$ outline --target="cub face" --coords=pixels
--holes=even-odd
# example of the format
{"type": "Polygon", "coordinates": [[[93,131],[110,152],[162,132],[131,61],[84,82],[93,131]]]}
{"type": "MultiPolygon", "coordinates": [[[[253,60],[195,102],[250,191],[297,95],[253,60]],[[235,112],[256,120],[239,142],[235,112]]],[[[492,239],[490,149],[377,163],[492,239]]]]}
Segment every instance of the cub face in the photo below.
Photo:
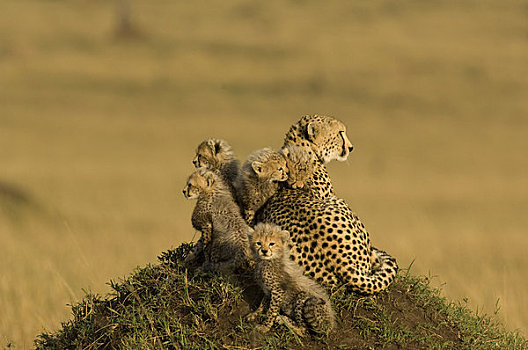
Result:
{"type": "Polygon", "coordinates": [[[221,165],[222,161],[225,160],[231,151],[230,147],[225,140],[219,139],[212,138],[205,140],[199,144],[196,150],[195,155],[192,161],[196,168],[204,167],[210,169],[214,169],[221,165]]]}
{"type": "Polygon", "coordinates": [[[251,165],[259,179],[266,181],[274,182],[278,182],[287,180],[288,176],[288,171],[287,167],[286,160],[282,155],[277,152],[269,153],[266,160],[257,160],[252,162],[251,165]]]}
{"type": "Polygon", "coordinates": [[[284,249],[286,249],[289,242],[289,232],[281,229],[279,226],[268,223],[260,223],[255,226],[254,231],[249,234],[251,248],[254,254],[257,259],[268,260],[283,258],[284,249]]]}
{"type": "Polygon", "coordinates": [[[215,176],[211,171],[204,168],[199,168],[190,175],[182,191],[184,195],[187,199],[197,199],[203,192],[212,187],[215,181],[215,176]]]}
{"type": "Polygon", "coordinates": [[[284,156],[286,160],[288,171],[288,175],[287,184],[293,188],[303,188],[308,179],[312,176],[314,169],[314,164],[315,160],[314,156],[310,154],[301,148],[293,145],[289,145],[281,150],[281,152],[284,156]]]}

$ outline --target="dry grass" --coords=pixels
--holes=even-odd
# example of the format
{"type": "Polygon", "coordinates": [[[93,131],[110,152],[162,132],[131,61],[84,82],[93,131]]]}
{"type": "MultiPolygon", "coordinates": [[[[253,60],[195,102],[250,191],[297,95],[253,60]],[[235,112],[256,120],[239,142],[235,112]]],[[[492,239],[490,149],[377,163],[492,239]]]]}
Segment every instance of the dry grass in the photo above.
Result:
{"type": "Polygon", "coordinates": [[[10,191],[0,191],[0,345],[12,342],[22,348],[31,346],[34,335],[44,329],[55,330],[68,315],[67,303],[82,298],[85,289],[104,293],[106,280],[128,274],[131,268],[153,261],[160,252],[194,236],[189,217],[193,206],[179,194],[190,168],[194,146],[206,136],[227,138],[242,158],[262,146],[278,147],[287,128],[303,113],[332,114],[346,122],[356,150],[346,164],[332,164],[329,169],[338,192],[365,221],[375,244],[395,255],[403,267],[414,261],[415,272],[437,274],[450,298],[469,297],[473,306],[492,311],[498,298],[502,316],[510,329],[528,327],[526,286],[528,207],[528,138],[528,9],[518,1],[402,2],[393,5],[375,1],[361,4],[339,1],[324,3],[216,1],[207,5],[192,2],[136,1],[135,16],[142,35],[139,40],[119,41],[113,37],[114,3],[100,0],[57,2],[10,0],[2,2],[0,14],[0,188],[14,189],[28,200],[20,200],[10,191]]]}

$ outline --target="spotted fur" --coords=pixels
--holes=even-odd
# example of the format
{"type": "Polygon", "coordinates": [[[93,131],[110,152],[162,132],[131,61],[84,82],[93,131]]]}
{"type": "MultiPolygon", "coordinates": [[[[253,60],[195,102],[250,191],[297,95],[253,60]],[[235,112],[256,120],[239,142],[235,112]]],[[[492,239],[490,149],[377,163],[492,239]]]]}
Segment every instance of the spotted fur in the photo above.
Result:
{"type": "Polygon", "coordinates": [[[293,248],[290,253],[292,259],[303,268],[304,273],[327,285],[345,284],[355,291],[364,294],[373,294],[387,288],[393,280],[398,268],[395,259],[383,251],[372,248],[369,234],[359,219],[344,201],[335,196],[324,164],[334,159],[344,161],[353,147],[346,136],[346,130],[343,124],[331,117],[313,116],[304,116],[298,123],[291,127],[286,137],[285,144],[295,144],[313,154],[319,159],[319,168],[314,171],[313,180],[309,185],[315,190],[307,191],[290,188],[283,188],[270,198],[257,214],[258,221],[271,222],[290,232],[293,248]]]}
{"type": "Polygon", "coordinates": [[[191,254],[193,258],[202,255],[206,258],[201,270],[227,274],[248,267],[252,260],[247,233],[252,229],[244,221],[228,187],[219,175],[210,170],[203,168],[198,168],[189,178],[183,190],[184,196],[189,199],[197,199],[191,220],[194,228],[202,233],[201,239],[191,254]]]}
{"type": "Polygon", "coordinates": [[[331,329],[335,323],[334,315],[329,298],[324,289],[314,281],[303,275],[302,271],[299,266],[289,259],[289,233],[274,224],[260,223],[250,235],[250,244],[256,261],[255,276],[265,295],[265,299],[257,311],[251,314],[248,318],[252,318],[264,309],[264,304],[268,305],[266,312],[266,318],[261,330],[268,331],[274,323],[280,320],[290,326],[300,335],[305,335],[308,330],[318,333],[324,333],[331,329]]]}
{"type": "Polygon", "coordinates": [[[307,115],[301,118],[298,122],[291,126],[285,137],[283,148],[290,146],[296,146],[301,148],[307,152],[309,156],[315,158],[312,175],[306,182],[309,189],[316,195],[321,198],[327,198],[335,195],[325,164],[333,160],[343,161],[346,160],[353,147],[346,134],[346,128],[343,123],[331,117],[314,115],[314,116],[307,115]]]}
{"type": "MultiPolygon", "coordinates": [[[[281,152],[285,159],[288,172],[286,184],[292,188],[304,188],[304,187],[312,177],[317,160],[313,154],[310,154],[300,147],[293,145],[288,145],[282,149],[281,152]]],[[[310,184],[306,186],[310,189],[310,184]]]]}
{"type": "Polygon", "coordinates": [[[255,212],[273,195],[275,194],[279,186],[279,182],[284,181],[288,178],[286,165],[286,161],[282,154],[276,152],[269,148],[264,148],[251,154],[243,165],[235,181],[235,187],[239,204],[244,217],[247,223],[252,224],[255,212]]]}
{"type": "Polygon", "coordinates": [[[196,168],[204,167],[215,172],[222,177],[224,183],[228,185],[230,190],[235,198],[236,194],[234,187],[234,182],[238,174],[240,166],[239,161],[236,157],[229,143],[223,139],[209,138],[209,139],[202,141],[197,148],[192,162],[196,168]]]}

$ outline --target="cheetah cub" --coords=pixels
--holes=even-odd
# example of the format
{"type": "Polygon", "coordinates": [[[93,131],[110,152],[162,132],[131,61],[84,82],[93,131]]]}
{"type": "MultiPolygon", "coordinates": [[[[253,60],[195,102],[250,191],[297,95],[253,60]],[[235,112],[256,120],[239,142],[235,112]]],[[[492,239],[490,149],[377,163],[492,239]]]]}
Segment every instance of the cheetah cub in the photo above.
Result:
{"type": "Polygon", "coordinates": [[[277,190],[279,185],[278,182],[287,180],[287,171],[285,158],[278,152],[276,152],[269,148],[264,148],[251,154],[243,165],[239,174],[235,182],[235,186],[240,207],[245,219],[248,224],[252,225],[255,213],[277,190]]]}
{"type": "Polygon", "coordinates": [[[215,172],[220,175],[229,188],[234,197],[236,196],[234,188],[234,183],[239,171],[240,164],[228,142],[222,139],[211,138],[206,140],[205,140],[199,144],[192,162],[196,168],[204,167],[215,172]]]}
{"type": "Polygon", "coordinates": [[[251,264],[252,258],[249,246],[248,233],[251,229],[245,222],[240,213],[239,208],[235,202],[227,186],[219,175],[210,170],[204,168],[200,168],[191,174],[183,190],[184,196],[189,199],[198,199],[192,215],[192,224],[194,228],[201,232],[202,236],[199,242],[191,253],[190,261],[203,253],[205,261],[201,268],[203,270],[226,274],[232,273],[240,268],[244,269],[251,264]]]}
{"type": "Polygon", "coordinates": [[[266,332],[272,327],[275,322],[280,321],[292,328],[298,335],[303,336],[309,332],[324,333],[329,331],[334,326],[335,316],[328,296],[322,287],[314,281],[303,275],[301,268],[289,258],[289,231],[283,231],[279,226],[268,223],[258,223],[250,236],[250,245],[256,261],[255,274],[256,280],[264,292],[265,296],[258,309],[247,316],[249,320],[255,319],[257,315],[263,311],[265,302],[268,306],[264,324],[259,326],[259,330],[266,332]]]}
{"type": "Polygon", "coordinates": [[[314,171],[314,165],[316,160],[314,155],[295,145],[288,145],[280,151],[285,158],[288,171],[287,185],[292,188],[303,188],[310,180],[314,171]]]}

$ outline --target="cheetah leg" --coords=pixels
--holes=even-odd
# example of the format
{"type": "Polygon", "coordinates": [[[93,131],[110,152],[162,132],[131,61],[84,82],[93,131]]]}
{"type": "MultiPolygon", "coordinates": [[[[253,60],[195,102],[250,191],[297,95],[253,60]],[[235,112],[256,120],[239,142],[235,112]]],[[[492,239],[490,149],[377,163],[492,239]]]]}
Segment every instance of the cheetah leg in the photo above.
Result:
{"type": "Polygon", "coordinates": [[[245,316],[245,319],[250,322],[255,320],[264,310],[264,304],[266,303],[267,299],[266,297],[263,297],[259,304],[258,308],[254,311],[249,313],[245,316]]]}
{"type": "Polygon", "coordinates": [[[185,257],[184,263],[189,266],[195,265],[202,255],[204,260],[202,265],[208,265],[210,261],[210,256],[211,254],[210,249],[210,245],[212,233],[212,224],[209,222],[203,224],[200,228],[201,236],[192,250],[186,258],[185,257]]]}
{"type": "Polygon", "coordinates": [[[310,297],[307,293],[303,292],[300,292],[297,296],[297,300],[294,307],[293,314],[292,316],[296,323],[300,325],[304,323],[304,306],[306,302],[310,297]]]}
{"type": "Polygon", "coordinates": [[[202,232],[202,239],[204,248],[205,264],[210,264],[211,260],[211,244],[213,232],[213,227],[211,223],[208,223],[207,225],[202,232]]]}
{"type": "Polygon", "coordinates": [[[318,297],[311,297],[304,303],[303,308],[303,313],[305,320],[308,325],[310,329],[317,333],[324,333],[334,326],[334,321],[331,310],[324,300],[318,297]]]}
{"type": "Polygon", "coordinates": [[[303,337],[307,335],[307,331],[305,327],[299,326],[297,326],[293,320],[288,317],[283,315],[279,315],[278,318],[284,325],[290,329],[297,335],[300,337],[303,337]]]}
{"type": "Polygon", "coordinates": [[[203,254],[204,250],[204,245],[202,239],[200,238],[197,242],[192,248],[188,255],[185,257],[184,262],[185,265],[192,265],[199,259],[201,254],[203,254]]]}
{"type": "Polygon", "coordinates": [[[206,246],[211,242],[213,230],[212,223],[209,222],[202,228],[201,233],[202,231],[202,236],[201,238],[203,241],[204,246],[206,246]]]}
{"type": "Polygon", "coordinates": [[[263,332],[268,332],[276,321],[279,314],[280,308],[280,301],[284,295],[279,291],[281,290],[272,289],[270,295],[269,303],[269,307],[266,313],[266,319],[263,324],[258,326],[258,329],[263,332]]]}

